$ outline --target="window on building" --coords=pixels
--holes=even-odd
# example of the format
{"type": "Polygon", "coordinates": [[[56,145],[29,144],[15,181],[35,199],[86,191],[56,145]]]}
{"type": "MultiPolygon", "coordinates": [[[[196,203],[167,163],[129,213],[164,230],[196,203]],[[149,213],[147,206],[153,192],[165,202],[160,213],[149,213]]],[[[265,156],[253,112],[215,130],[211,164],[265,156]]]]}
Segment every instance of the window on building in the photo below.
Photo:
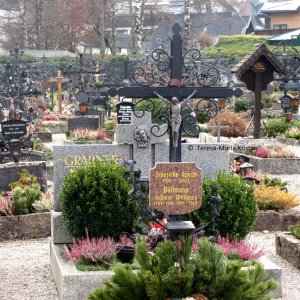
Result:
{"type": "Polygon", "coordinates": [[[274,24],[273,27],[273,29],[278,30],[283,29],[287,29],[287,24],[274,24]]]}

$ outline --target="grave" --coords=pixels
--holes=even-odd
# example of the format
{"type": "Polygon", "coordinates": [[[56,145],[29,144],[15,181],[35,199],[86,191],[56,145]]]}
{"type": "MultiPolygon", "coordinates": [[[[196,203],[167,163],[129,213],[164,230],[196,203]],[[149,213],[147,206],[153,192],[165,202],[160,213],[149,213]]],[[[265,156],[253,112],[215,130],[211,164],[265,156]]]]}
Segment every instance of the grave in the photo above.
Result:
{"type": "MultiPolygon", "coordinates": [[[[63,179],[69,170],[79,165],[85,164],[105,156],[112,158],[124,160],[133,160],[137,162],[137,168],[141,170],[141,180],[150,181],[150,198],[151,204],[176,216],[193,210],[201,206],[201,177],[205,175],[215,176],[219,170],[229,171],[229,155],[230,147],[218,143],[214,144],[203,144],[195,143],[181,144],[181,131],[182,127],[181,104],[193,98],[209,98],[230,97],[235,94],[231,88],[211,88],[207,86],[199,88],[182,85],[182,68],[183,62],[181,49],[182,43],[179,24],[175,24],[173,28],[173,34],[171,42],[171,56],[170,60],[171,78],[168,87],[162,87],[155,85],[151,87],[144,83],[144,87],[127,87],[109,90],[107,94],[136,98],[150,98],[156,96],[170,105],[171,116],[164,125],[152,124],[150,113],[144,112],[139,116],[133,111],[130,116],[130,124],[128,116],[124,117],[129,124],[118,124],[116,128],[116,145],[92,145],[83,149],[83,145],[58,146],[54,147],[54,179],[55,207],[52,213],[51,236],[51,266],[61,299],[81,299],[94,288],[103,285],[103,280],[111,276],[112,272],[77,272],[73,263],[69,262],[62,258],[66,244],[71,242],[72,238],[65,229],[60,211],[58,196],[63,179]],[[159,133],[167,133],[169,129],[169,144],[165,140],[167,135],[159,133]],[[159,181],[160,176],[166,181],[159,181]]],[[[180,224],[169,222],[168,228],[175,240],[181,232],[187,234],[195,229],[190,222],[180,224]]],[[[212,106],[216,103],[212,100],[207,100],[212,106]]],[[[206,78],[203,73],[198,75],[202,78],[206,78]]]]}

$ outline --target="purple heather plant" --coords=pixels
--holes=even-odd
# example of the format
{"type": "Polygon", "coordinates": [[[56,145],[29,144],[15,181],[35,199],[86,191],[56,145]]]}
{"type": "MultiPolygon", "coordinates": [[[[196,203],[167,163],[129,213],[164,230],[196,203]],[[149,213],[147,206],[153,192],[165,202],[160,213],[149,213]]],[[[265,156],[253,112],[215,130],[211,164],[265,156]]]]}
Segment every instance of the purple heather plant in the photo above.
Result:
{"type": "Polygon", "coordinates": [[[74,262],[84,261],[84,262],[93,264],[94,263],[101,263],[107,266],[109,266],[113,260],[116,254],[116,248],[117,244],[115,242],[112,238],[108,238],[98,237],[89,238],[88,231],[86,228],[86,238],[80,239],[73,239],[73,244],[70,250],[66,252],[67,257],[74,262]]]}
{"type": "Polygon", "coordinates": [[[249,244],[246,241],[230,240],[229,237],[223,237],[219,236],[217,246],[221,248],[225,253],[227,257],[229,257],[234,253],[241,259],[244,261],[251,260],[255,260],[259,258],[263,255],[263,251],[259,250],[257,245],[249,244]]]}

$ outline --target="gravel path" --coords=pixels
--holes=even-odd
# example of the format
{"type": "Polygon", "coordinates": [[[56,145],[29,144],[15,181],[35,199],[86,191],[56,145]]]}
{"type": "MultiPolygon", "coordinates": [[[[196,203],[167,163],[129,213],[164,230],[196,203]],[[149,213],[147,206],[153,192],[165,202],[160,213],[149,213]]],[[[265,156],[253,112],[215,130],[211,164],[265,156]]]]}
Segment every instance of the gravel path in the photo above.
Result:
{"type": "Polygon", "coordinates": [[[21,240],[1,242],[0,245],[0,300],[54,300],[58,299],[55,285],[50,268],[50,264],[49,239],[38,239],[36,240],[21,240]]]}
{"type": "MultiPolygon", "coordinates": [[[[49,239],[38,239],[36,240],[22,240],[3,242],[0,243],[0,275],[0,300],[58,300],[57,293],[50,268],[49,261],[50,254],[49,251],[49,239]]],[[[275,242],[274,233],[261,233],[255,232],[250,234],[249,240],[258,245],[269,259],[282,268],[283,288],[283,296],[280,300],[300,300],[300,270],[295,269],[288,263],[275,254],[275,242]]]]}

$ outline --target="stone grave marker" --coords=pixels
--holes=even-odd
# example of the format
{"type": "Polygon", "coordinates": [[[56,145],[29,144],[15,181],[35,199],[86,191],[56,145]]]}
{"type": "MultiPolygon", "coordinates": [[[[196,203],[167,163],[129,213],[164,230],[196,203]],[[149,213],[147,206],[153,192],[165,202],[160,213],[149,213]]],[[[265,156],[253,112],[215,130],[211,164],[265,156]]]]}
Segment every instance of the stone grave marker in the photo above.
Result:
{"type": "Polygon", "coordinates": [[[180,215],[188,213],[200,208],[202,195],[201,178],[201,170],[196,167],[195,163],[156,163],[155,167],[150,172],[150,187],[149,191],[150,207],[171,215],[180,215]]]}
{"type": "Polygon", "coordinates": [[[10,140],[13,139],[18,139],[21,137],[26,135],[27,133],[26,123],[25,121],[17,120],[9,120],[1,123],[1,132],[4,138],[6,138],[10,140]]]}
{"type": "Polygon", "coordinates": [[[117,111],[117,120],[118,124],[131,124],[131,119],[132,119],[131,115],[133,110],[134,105],[132,102],[128,102],[122,101],[124,102],[121,102],[116,105],[117,111]]]}
{"type": "MultiPolygon", "coordinates": [[[[20,162],[25,162],[40,161],[44,161],[44,153],[40,151],[31,151],[30,153],[23,151],[21,151],[21,155],[19,159],[20,162]]],[[[8,163],[13,162],[13,159],[12,159],[9,151],[0,154],[0,164],[8,163]]]]}
{"type": "Polygon", "coordinates": [[[74,130],[78,128],[92,129],[94,130],[98,129],[100,125],[99,116],[83,116],[79,117],[75,117],[68,119],[68,130],[69,132],[74,130]]]}

